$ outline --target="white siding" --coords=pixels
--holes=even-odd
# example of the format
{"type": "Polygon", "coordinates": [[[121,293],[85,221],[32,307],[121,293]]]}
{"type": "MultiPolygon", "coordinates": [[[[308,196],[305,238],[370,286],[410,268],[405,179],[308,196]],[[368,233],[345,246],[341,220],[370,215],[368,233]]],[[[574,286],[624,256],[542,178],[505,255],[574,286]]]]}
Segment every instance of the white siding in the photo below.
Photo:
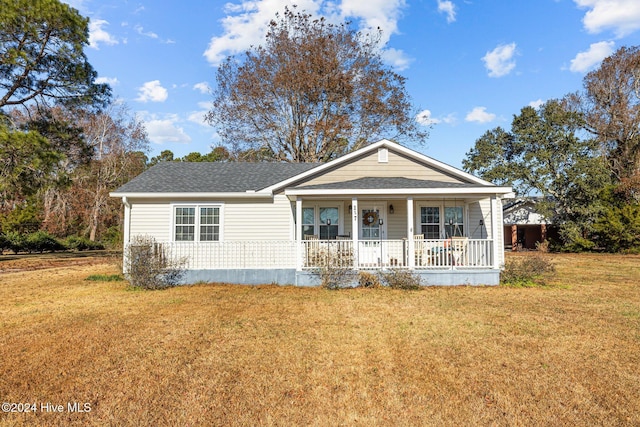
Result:
{"type": "Polygon", "coordinates": [[[401,200],[391,200],[388,202],[386,215],[387,221],[387,225],[388,239],[395,240],[406,238],[407,230],[406,223],[407,225],[407,203],[405,198],[401,200]],[[393,214],[389,213],[389,205],[393,205],[394,210],[393,214]]]}
{"type": "Polygon", "coordinates": [[[293,209],[290,202],[285,195],[276,195],[273,200],[247,200],[243,199],[229,200],[224,203],[224,215],[223,219],[224,237],[225,241],[252,240],[292,240],[293,209]]]}
{"type": "MultiPolygon", "coordinates": [[[[181,204],[222,204],[222,236],[225,241],[250,240],[292,240],[293,213],[289,200],[283,195],[276,195],[274,200],[247,199],[236,200],[195,200],[175,202],[181,204]]],[[[171,202],[167,201],[141,202],[131,201],[131,236],[140,235],[148,235],[153,237],[158,241],[173,241],[172,233],[173,215],[171,202]]]]}
{"type": "Polygon", "coordinates": [[[468,222],[469,220],[468,228],[469,232],[468,236],[473,239],[484,239],[491,238],[491,206],[490,199],[486,198],[481,200],[469,203],[468,208],[468,222]],[[484,225],[480,226],[480,220],[483,220],[484,225]]]}
{"type": "Polygon", "coordinates": [[[130,236],[133,237],[137,235],[147,235],[156,239],[156,241],[169,241],[170,237],[172,219],[171,208],[169,202],[135,202],[131,202],[130,236]]]}
{"type": "MultiPolygon", "coordinates": [[[[393,152],[389,150],[388,157],[388,162],[382,163],[378,162],[378,153],[372,153],[367,156],[357,159],[351,162],[312,178],[305,182],[304,185],[312,185],[346,181],[352,180],[365,177],[405,177],[415,179],[440,181],[441,182],[463,182],[462,180],[393,152]]],[[[295,185],[303,185],[299,183],[295,185]]]]}

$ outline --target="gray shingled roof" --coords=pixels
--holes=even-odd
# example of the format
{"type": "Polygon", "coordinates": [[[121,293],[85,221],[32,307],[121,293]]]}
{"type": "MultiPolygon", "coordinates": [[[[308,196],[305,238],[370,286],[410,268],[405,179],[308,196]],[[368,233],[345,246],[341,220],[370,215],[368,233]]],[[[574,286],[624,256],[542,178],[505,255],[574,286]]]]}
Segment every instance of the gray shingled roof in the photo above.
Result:
{"type": "Polygon", "coordinates": [[[117,189],[114,193],[154,193],[245,192],[249,190],[257,191],[304,172],[319,165],[315,163],[232,163],[208,162],[161,162],[117,189]]]}
{"type": "Polygon", "coordinates": [[[369,189],[407,189],[430,188],[467,188],[482,187],[482,185],[450,182],[445,182],[429,180],[423,180],[400,177],[365,177],[354,180],[330,183],[302,186],[296,187],[296,189],[314,190],[312,189],[325,190],[356,189],[356,190],[369,189]]]}

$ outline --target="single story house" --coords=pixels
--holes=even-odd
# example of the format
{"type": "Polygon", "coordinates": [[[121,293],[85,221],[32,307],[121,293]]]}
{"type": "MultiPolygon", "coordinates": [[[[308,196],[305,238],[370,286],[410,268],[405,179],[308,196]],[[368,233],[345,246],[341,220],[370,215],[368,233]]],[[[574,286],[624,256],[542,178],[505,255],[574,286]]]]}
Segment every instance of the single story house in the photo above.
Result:
{"type": "Polygon", "coordinates": [[[326,163],[203,163],[169,162],[159,163],[113,192],[110,196],[122,198],[124,206],[124,249],[137,234],[153,237],[162,247],[166,255],[187,260],[185,284],[202,281],[247,284],[277,283],[310,286],[319,284],[318,270],[329,266],[355,270],[408,269],[420,275],[426,285],[494,285],[499,283],[499,272],[504,263],[502,199],[511,195],[511,188],[498,186],[388,140],[382,140],[326,163]]]}
{"type": "Polygon", "coordinates": [[[533,250],[537,249],[537,244],[541,243],[550,238],[557,238],[557,231],[549,220],[539,213],[537,205],[542,200],[538,197],[525,197],[512,199],[503,204],[504,242],[504,249],[513,251],[526,250],[533,250]]]}

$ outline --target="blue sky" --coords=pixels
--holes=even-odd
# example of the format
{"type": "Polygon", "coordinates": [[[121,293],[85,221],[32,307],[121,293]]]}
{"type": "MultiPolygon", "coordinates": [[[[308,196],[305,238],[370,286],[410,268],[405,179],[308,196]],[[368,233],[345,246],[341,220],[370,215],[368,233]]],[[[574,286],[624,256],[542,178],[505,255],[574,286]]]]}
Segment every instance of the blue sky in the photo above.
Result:
{"type": "Polygon", "coordinates": [[[215,83],[216,65],[227,56],[242,52],[252,45],[260,44],[264,38],[266,23],[286,6],[297,5],[299,9],[337,21],[350,20],[360,29],[380,27],[384,35],[384,57],[388,65],[407,78],[406,87],[416,107],[418,120],[432,127],[427,145],[410,147],[459,168],[466,153],[483,133],[498,126],[509,128],[513,115],[526,105],[535,105],[580,89],[585,73],[597,67],[602,59],[620,47],[640,44],[640,0],[626,0],[276,0],[180,1],[158,0],[66,0],[90,20],[90,46],[86,51],[101,80],[110,83],[116,96],[123,99],[130,109],[144,121],[151,141],[151,157],[168,148],[180,157],[194,151],[206,153],[218,142],[215,130],[202,120],[212,98],[208,88],[215,83]]]}

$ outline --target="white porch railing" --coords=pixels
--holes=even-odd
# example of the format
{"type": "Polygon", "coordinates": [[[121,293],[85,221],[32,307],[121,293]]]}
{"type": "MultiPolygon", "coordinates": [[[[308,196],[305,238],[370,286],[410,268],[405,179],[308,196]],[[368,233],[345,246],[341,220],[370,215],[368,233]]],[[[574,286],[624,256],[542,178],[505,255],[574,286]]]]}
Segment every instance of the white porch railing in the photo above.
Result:
{"type": "MultiPolygon", "coordinates": [[[[313,269],[328,266],[363,269],[410,268],[412,258],[414,269],[493,268],[494,258],[492,240],[480,239],[460,239],[414,240],[414,254],[410,253],[409,241],[405,239],[400,240],[361,240],[354,246],[353,240],[305,240],[301,242],[300,260],[302,269],[313,269]]],[[[169,258],[185,260],[187,269],[263,269],[296,268],[298,259],[297,253],[298,245],[297,241],[227,241],[223,242],[164,242],[157,244],[169,258]]]]}
{"type": "Polygon", "coordinates": [[[371,240],[357,241],[357,252],[351,240],[303,240],[303,268],[313,268],[324,267],[328,265],[340,267],[366,269],[397,268],[409,268],[412,256],[414,268],[419,269],[482,268],[493,268],[492,240],[480,239],[466,239],[414,240],[414,253],[411,254],[408,240],[371,240]]]}
{"type": "Polygon", "coordinates": [[[296,242],[288,241],[225,241],[223,242],[168,242],[162,243],[166,255],[176,259],[184,259],[186,263],[185,268],[190,269],[257,269],[296,268],[296,242]]]}

